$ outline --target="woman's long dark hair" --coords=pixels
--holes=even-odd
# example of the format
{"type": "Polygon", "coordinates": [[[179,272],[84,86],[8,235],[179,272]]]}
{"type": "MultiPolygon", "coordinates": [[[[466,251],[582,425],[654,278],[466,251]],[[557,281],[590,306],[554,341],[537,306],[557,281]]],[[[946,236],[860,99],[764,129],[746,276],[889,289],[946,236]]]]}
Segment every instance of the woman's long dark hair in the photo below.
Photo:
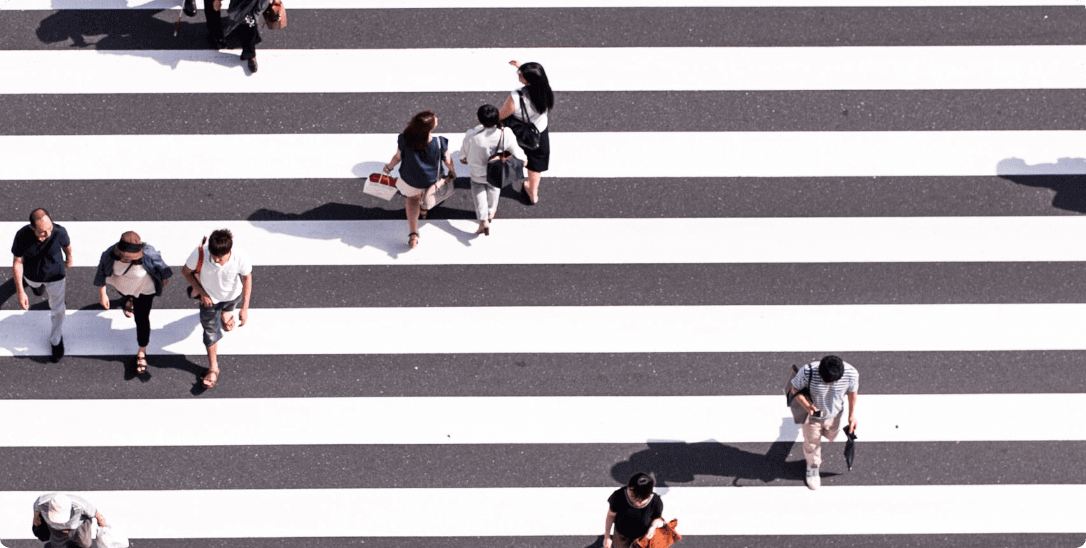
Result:
{"type": "Polygon", "coordinates": [[[541,64],[534,62],[523,63],[519,68],[519,72],[528,84],[527,89],[530,101],[537,112],[544,113],[553,108],[554,104],[554,95],[549,83],[549,80],[541,64]]]}
{"type": "Polygon", "coordinates": [[[406,145],[412,149],[418,151],[423,151],[428,147],[430,131],[435,127],[436,116],[432,109],[415,114],[403,132],[406,145]]]}

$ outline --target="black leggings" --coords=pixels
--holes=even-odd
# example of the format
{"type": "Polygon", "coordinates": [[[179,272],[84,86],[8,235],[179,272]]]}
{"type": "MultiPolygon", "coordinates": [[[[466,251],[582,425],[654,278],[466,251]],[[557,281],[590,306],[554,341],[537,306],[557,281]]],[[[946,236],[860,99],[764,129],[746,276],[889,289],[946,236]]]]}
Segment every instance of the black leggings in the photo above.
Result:
{"type": "Polygon", "coordinates": [[[136,323],[137,342],[140,347],[145,347],[149,344],[150,328],[150,324],[149,317],[155,296],[154,294],[133,297],[134,307],[134,311],[133,315],[136,323]]]}
{"type": "MultiPolygon", "coordinates": [[[[241,40],[242,48],[242,52],[241,59],[246,60],[256,56],[256,45],[262,41],[257,27],[249,27],[243,23],[234,30],[241,40]]],[[[205,15],[207,27],[210,35],[213,40],[224,40],[222,24],[221,12],[213,10],[213,4],[214,0],[204,0],[205,15]]],[[[261,15],[257,14],[258,25],[259,24],[261,15]]]]}

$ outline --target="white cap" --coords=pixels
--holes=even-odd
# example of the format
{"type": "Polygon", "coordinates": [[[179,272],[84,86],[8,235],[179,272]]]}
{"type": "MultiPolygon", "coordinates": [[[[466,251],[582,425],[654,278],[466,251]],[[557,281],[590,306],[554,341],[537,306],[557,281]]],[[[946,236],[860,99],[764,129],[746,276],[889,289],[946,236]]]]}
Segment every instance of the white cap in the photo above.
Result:
{"type": "Polygon", "coordinates": [[[50,500],[48,510],[45,517],[48,522],[54,525],[65,525],[71,520],[72,508],[72,502],[70,498],[63,494],[58,494],[50,500]]]}

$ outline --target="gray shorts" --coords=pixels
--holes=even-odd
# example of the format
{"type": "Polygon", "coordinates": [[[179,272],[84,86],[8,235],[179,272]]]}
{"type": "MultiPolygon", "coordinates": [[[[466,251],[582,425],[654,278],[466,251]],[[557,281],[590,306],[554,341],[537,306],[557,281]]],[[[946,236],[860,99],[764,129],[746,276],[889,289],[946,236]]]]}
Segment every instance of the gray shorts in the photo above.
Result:
{"type": "Polygon", "coordinates": [[[203,338],[204,346],[209,347],[214,345],[223,337],[223,327],[221,317],[223,311],[232,311],[239,306],[244,296],[240,294],[237,298],[231,301],[226,301],[214,304],[210,307],[200,306],[200,322],[204,330],[203,338]]]}

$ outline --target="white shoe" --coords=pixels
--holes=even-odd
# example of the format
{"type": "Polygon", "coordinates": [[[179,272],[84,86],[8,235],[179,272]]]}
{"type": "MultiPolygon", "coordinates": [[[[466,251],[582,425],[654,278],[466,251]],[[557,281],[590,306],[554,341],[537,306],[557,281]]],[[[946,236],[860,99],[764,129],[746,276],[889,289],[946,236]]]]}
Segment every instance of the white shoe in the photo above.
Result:
{"type": "Polygon", "coordinates": [[[806,484],[811,490],[817,489],[820,485],[820,478],[819,467],[807,465],[806,484]]]}

